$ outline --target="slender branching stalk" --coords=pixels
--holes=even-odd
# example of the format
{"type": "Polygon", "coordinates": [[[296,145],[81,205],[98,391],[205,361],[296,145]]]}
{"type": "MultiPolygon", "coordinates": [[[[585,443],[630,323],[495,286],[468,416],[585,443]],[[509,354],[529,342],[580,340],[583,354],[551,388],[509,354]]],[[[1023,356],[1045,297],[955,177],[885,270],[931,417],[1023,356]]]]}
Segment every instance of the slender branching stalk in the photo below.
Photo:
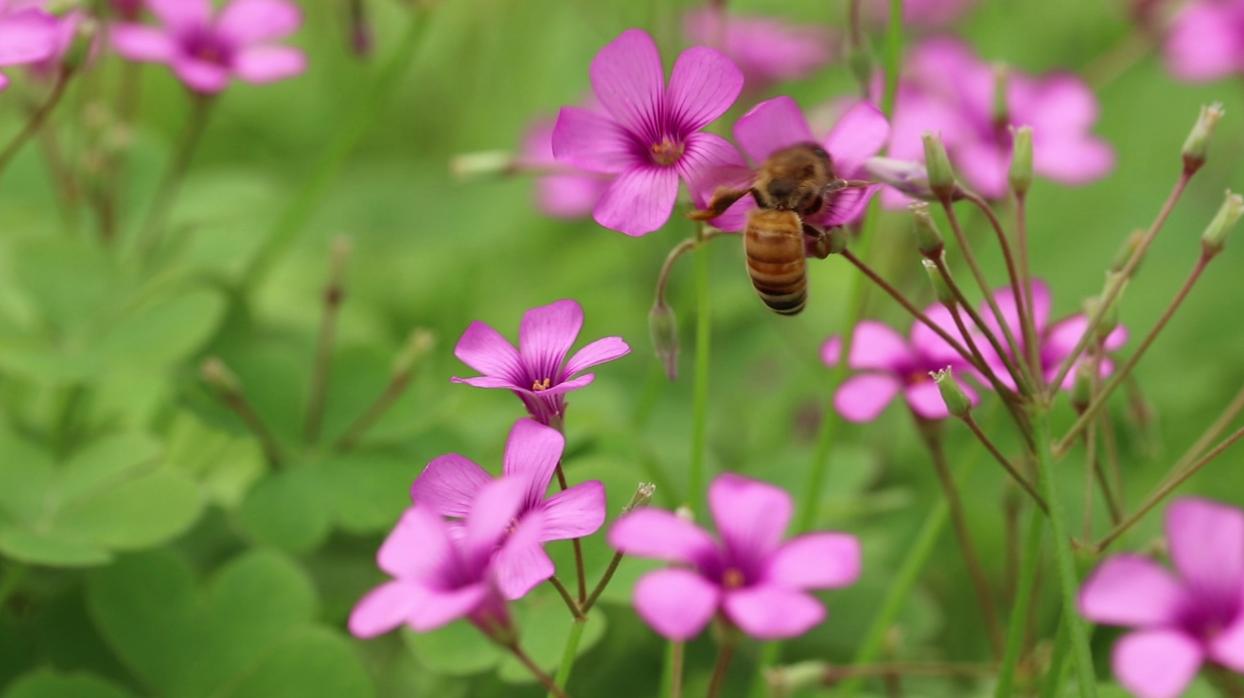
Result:
{"type": "Polygon", "coordinates": [[[338,237],[333,243],[330,255],[330,269],[327,283],[322,294],[321,322],[317,339],[316,352],[310,382],[310,392],[304,430],[307,442],[314,445],[319,439],[325,407],[332,355],[335,341],[337,320],[345,294],[345,270],[352,248],[347,237],[338,237]]]}
{"type": "Polygon", "coordinates": [[[1042,510],[1048,512],[1049,508],[1045,499],[1019,470],[1001,451],[971,414],[968,413],[961,419],[986,449],[1011,477],[1033,500],[1042,510]]]}
{"type": "Polygon", "coordinates": [[[34,112],[20,131],[0,152],[0,172],[5,171],[12,160],[32,137],[39,133],[47,120],[60,103],[71,80],[76,73],[74,69],[66,66],[61,68],[54,83],[47,97],[40,107],[34,112]]]}
{"type": "Polygon", "coordinates": [[[404,393],[425,355],[430,352],[435,343],[435,336],[429,331],[418,327],[411,334],[401,352],[397,355],[392,368],[390,380],[383,391],[361,416],[353,422],[333,445],[334,449],[342,452],[351,450],[365,434],[390,408],[404,393]]]}
{"type": "Polygon", "coordinates": [[[200,144],[207,125],[215,100],[210,96],[191,93],[190,115],[170,162],[151,199],[151,204],[137,237],[139,257],[144,262],[149,262],[158,250],[170,210],[178,195],[181,186],[200,144]]]}
{"type": "Polygon", "coordinates": [[[259,441],[269,465],[279,469],[284,463],[281,447],[247,398],[237,377],[219,358],[211,357],[202,364],[201,371],[202,378],[213,390],[216,396],[232,411],[238,416],[259,441]]]}

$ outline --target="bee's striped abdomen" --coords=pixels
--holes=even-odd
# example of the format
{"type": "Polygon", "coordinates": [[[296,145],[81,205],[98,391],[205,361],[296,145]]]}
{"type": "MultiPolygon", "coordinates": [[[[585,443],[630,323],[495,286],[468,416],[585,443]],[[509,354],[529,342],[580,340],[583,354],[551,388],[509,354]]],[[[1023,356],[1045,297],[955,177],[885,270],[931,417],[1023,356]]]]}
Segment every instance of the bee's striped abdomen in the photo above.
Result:
{"type": "Polygon", "coordinates": [[[766,305],[779,314],[792,315],[799,313],[804,307],[807,295],[805,250],[801,220],[794,212],[760,209],[750,213],[744,240],[748,271],[754,287],[766,305]]]}

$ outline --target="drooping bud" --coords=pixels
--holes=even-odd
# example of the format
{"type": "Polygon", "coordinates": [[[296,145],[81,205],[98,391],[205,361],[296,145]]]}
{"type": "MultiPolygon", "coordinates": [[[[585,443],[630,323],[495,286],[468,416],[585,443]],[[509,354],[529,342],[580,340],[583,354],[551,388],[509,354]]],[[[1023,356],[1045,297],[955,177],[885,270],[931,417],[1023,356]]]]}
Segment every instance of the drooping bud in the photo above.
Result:
{"type": "Polygon", "coordinates": [[[885,157],[872,157],[865,162],[863,166],[870,178],[889,186],[902,193],[913,198],[929,201],[937,200],[930,185],[927,169],[920,163],[885,157]]]}
{"type": "Polygon", "coordinates": [[[1199,116],[1184,144],[1182,150],[1182,155],[1185,173],[1190,174],[1199,170],[1206,160],[1209,143],[1217,123],[1225,113],[1220,102],[1202,106],[1199,116]]]}
{"type": "MultiPolygon", "coordinates": [[[[1145,236],[1145,231],[1137,229],[1131,233],[1119,249],[1110,267],[1109,271],[1113,273],[1121,273],[1132,257],[1140,248],[1145,236]]],[[[1136,268],[1139,269],[1139,262],[1136,268]]]]}
{"type": "Polygon", "coordinates": [[[944,238],[938,229],[929,212],[928,203],[920,202],[908,206],[913,216],[913,226],[917,241],[918,248],[923,256],[928,259],[935,260],[941,257],[945,249],[944,238]]]}
{"type": "Polygon", "coordinates": [[[1092,361],[1081,360],[1077,363],[1071,397],[1072,406],[1079,413],[1083,413],[1092,402],[1093,384],[1092,361]]]}
{"type": "Polygon", "coordinates": [[[241,386],[237,377],[224,363],[220,358],[212,356],[206,359],[201,366],[200,372],[203,379],[208,385],[225,395],[235,395],[241,393],[241,386]]]}
{"type": "Polygon", "coordinates": [[[1224,248],[1226,237],[1244,213],[1244,197],[1227,190],[1223,204],[1202,235],[1202,245],[1204,253],[1209,256],[1217,255],[1224,248]]]}
{"type": "Polygon", "coordinates": [[[1012,189],[1019,197],[1026,194],[1033,180],[1033,154],[1032,129],[1028,126],[1021,126],[1013,130],[1013,148],[1011,164],[1009,172],[1009,182],[1012,189]]]}
{"type": "Polygon", "coordinates": [[[924,147],[925,161],[930,188],[937,199],[944,202],[952,200],[956,187],[955,175],[943,142],[939,135],[931,132],[925,132],[922,137],[924,147]]]}
{"type": "Polygon", "coordinates": [[[1000,126],[1009,124],[1010,118],[1008,91],[1010,72],[1009,66],[1003,63],[993,65],[994,87],[992,113],[993,123],[1000,126]]]}
{"type": "Polygon", "coordinates": [[[957,417],[966,417],[970,412],[972,403],[954,378],[952,368],[948,366],[947,368],[929,373],[936,384],[950,414],[957,417]]]}
{"type": "Polygon", "coordinates": [[[954,308],[957,303],[957,298],[955,297],[939,267],[933,260],[927,259],[923,259],[921,262],[934,290],[937,300],[948,308],[954,308]]]}
{"type": "Polygon", "coordinates": [[[449,166],[451,175],[458,181],[465,181],[483,176],[504,175],[514,173],[516,165],[514,157],[509,151],[495,150],[460,154],[451,158],[449,166]]]}
{"type": "Polygon", "coordinates": [[[664,367],[669,380],[673,381],[677,378],[678,355],[679,350],[677,321],[673,311],[661,297],[654,302],[649,314],[649,330],[654,352],[664,367]]]}
{"type": "Polygon", "coordinates": [[[426,356],[435,347],[436,339],[434,332],[425,328],[415,328],[408,337],[406,344],[395,358],[390,371],[394,377],[409,377],[422,358],[426,356]]]}

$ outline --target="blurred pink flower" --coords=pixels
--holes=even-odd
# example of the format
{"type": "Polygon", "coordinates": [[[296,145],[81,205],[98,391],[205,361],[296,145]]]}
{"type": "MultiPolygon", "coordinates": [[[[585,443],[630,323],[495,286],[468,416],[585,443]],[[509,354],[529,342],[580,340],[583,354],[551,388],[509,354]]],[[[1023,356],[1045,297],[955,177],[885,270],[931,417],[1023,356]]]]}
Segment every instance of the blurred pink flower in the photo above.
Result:
{"type": "Polygon", "coordinates": [[[718,46],[742,70],[747,90],[754,92],[776,82],[802,78],[830,62],[836,50],[836,41],[827,29],[819,26],[790,24],[773,18],[730,15],[713,8],[704,8],[687,13],[684,20],[684,32],[691,43],[718,46]]]}
{"type": "MultiPolygon", "coordinates": [[[[45,11],[42,0],[0,0],[0,67],[34,64],[47,60],[57,52],[59,33],[59,24],[57,18],[45,11]]],[[[9,78],[0,72],[0,90],[8,86],[9,78]]]]}
{"type": "MultiPolygon", "coordinates": [[[[536,516],[540,522],[534,535],[539,543],[585,537],[597,531],[606,519],[604,486],[598,481],[583,482],[546,498],[547,490],[564,450],[564,438],[559,431],[524,418],[514,425],[508,440],[503,461],[502,477],[522,481],[526,484],[525,494],[513,519],[521,524],[529,516],[536,516]]],[[[474,462],[457,454],[448,454],[432,460],[412,485],[411,496],[416,505],[428,508],[443,516],[465,521],[475,502],[487,486],[494,481],[490,474],[474,462]]],[[[552,564],[542,549],[537,546],[528,548],[525,556],[509,558],[499,562],[502,582],[501,590],[513,599],[548,577],[552,564]]]]}
{"type": "Polygon", "coordinates": [[[594,94],[604,113],[576,107],[563,107],[553,133],[552,148],[558,160],[582,169],[615,176],[593,211],[599,225],[637,237],[662,228],[673,210],[681,180],[691,183],[702,169],[720,164],[741,164],[739,153],[723,138],[700,130],[723,114],[733,104],[743,85],[743,75],[730,60],[717,51],[699,46],[681,53],[666,86],[660,55],[650,35],[640,30],[628,30],[602,49],[593,60],[590,71],[594,94]]]}
{"type": "Polygon", "coordinates": [[[583,323],[582,307],[574,300],[562,300],[526,311],[520,325],[518,350],[492,327],[477,321],[468,326],[455,348],[455,356],[483,375],[465,378],[454,377],[451,381],[483,388],[511,390],[522,400],[532,417],[542,424],[558,426],[565,415],[565,393],[587,386],[594,380],[594,374],[582,372],[587,368],[620,358],[630,352],[630,346],[619,337],[607,337],[587,344],[566,361],[566,356],[577,338],[583,323]]]}
{"type": "Polygon", "coordinates": [[[1200,499],[1182,499],[1166,509],[1166,538],[1176,575],[1140,555],[1117,555],[1104,562],[1084,583],[1078,600],[1081,613],[1092,622],[1134,628],[1114,646],[1112,662],[1115,675],[1123,686],[1141,698],[1174,698],[1181,694],[1206,660],[1244,674],[1244,562],[1244,512],[1232,507],[1200,499]]]}
{"type": "MultiPolygon", "coordinates": [[[[83,27],[83,23],[92,21],[89,15],[81,10],[73,10],[54,18],[56,23],[55,27],[52,52],[44,59],[30,65],[31,72],[44,79],[54,79],[60,70],[68,52],[73,49],[75,40],[79,38],[79,29],[83,27]]],[[[94,59],[99,42],[93,41],[86,56],[87,60],[94,59]]]]}
{"type": "Polygon", "coordinates": [[[826,610],[807,590],[844,587],[857,580],[860,569],[860,548],[856,537],[839,533],[812,533],[782,542],[793,509],[789,494],[771,485],[728,473],[716,478],[709,488],[709,506],[719,534],[719,539],[676,514],[645,508],[621,518],[610,530],[609,543],[623,553],[675,563],[676,567],[648,573],[635,585],[634,604],[640,616],[658,633],[677,642],[693,638],[718,613],[750,635],[764,640],[799,636],[823,620],[826,610]]]}
{"type": "Polygon", "coordinates": [[[1244,0],[1194,0],[1183,7],[1171,20],[1163,46],[1167,64],[1175,75],[1186,80],[1207,81],[1229,76],[1244,74],[1244,0]]]}
{"type": "MultiPolygon", "coordinates": [[[[903,0],[903,17],[905,25],[928,29],[944,27],[957,19],[974,4],[976,0],[903,0]]],[[[878,22],[888,21],[890,0],[870,0],[864,5],[866,14],[878,22]]]]}
{"type": "MultiPolygon", "coordinates": [[[[776,151],[799,143],[818,142],[801,110],[791,97],[781,96],[760,103],[737,121],[734,127],[735,139],[757,168],[776,151]]],[[[859,101],[850,105],[820,143],[828,154],[836,174],[845,179],[860,175],[863,162],[881,149],[889,136],[889,126],[883,114],[870,103],[859,101]]],[[[876,188],[847,188],[827,199],[818,214],[808,217],[808,222],[825,227],[840,225],[853,221],[861,215],[876,188]]],[[[701,192],[698,203],[704,207],[715,188],[722,185],[749,186],[755,174],[752,169],[736,165],[706,169],[697,188],[701,192]]],[[[735,231],[744,229],[748,212],[756,207],[754,199],[747,195],[711,223],[720,230],[735,231]]]]}
{"type": "MultiPolygon", "coordinates": [[[[1034,168],[1038,174],[1066,184],[1085,184],[1105,176],[1114,166],[1113,148],[1089,132],[1098,116],[1098,101],[1084,82],[1072,74],[1058,74],[1036,77],[1010,70],[1004,99],[999,99],[996,69],[978,58],[959,40],[936,39],[923,42],[909,55],[897,99],[889,156],[903,160],[923,161],[922,133],[931,131],[940,133],[954,164],[968,185],[990,199],[1006,196],[1011,152],[1011,127],[1025,125],[1033,128],[1034,168]]],[[[887,191],[885,201],[892,206],[905,202],[906,198],[887,191]]]]}
{"type": "Polygon", "coordinates": [[[542,171],[537,180],[537,201],[542,211],[548,215],[564,218],[577,218],[586,216],[591,213],[609,185],[609,178],[600,174],[581,170],[557,161],[552,149],[553,120],[540,120],[533,124],[526,134],[519,163],[521,167],[542,171]]]}
{"type": "Polygon", "coordinates": [[[234,77],[253,83],[267,83],[296,76],[304,72],[306,60],[302,50],[273,43],[292,34],[301,25],[301,14],[296,4],[287,0],[233,0],[216,14],[209,0],[149,0],[148,6],[160,23],[159,27],[130,23],[119,23],[112,28],[111,40],[118,53],[131,60],[166,63],[187,86],[196,92],[210,94],[223,90],[234,77]]]}
{"type": "MultiPolygon", "coordinates": [[[[904,338],[888,326],[874,321],[863,321],[856,328],[847,366],[859,373],[843,383],[834,397],[835,409],[850,422],[866,422],[875,420],[900,391],[914,413],[925,419],[938,420],[948,417],[946,405],[930,373],[950,367],[958,373],[971,371],[970,365],[943,339],[921,322],[912,323],[909,340],[904,338]]],[[[939,303],[926,309],[925,314],[953,337],[961,337],[948,310],[939,303]]],[[[822,359],[829,367],[837,366],[841,359],[841,339],[833,336],[822,347],[822,359]]],[[[961,383],[962,388],[974,405],[979,400],[970,387],[961,383]]]]}
{"type": "MultiPolygon", "coordinates": [[[[535,552],[540,552],[539,533],[543,524],[540,513],[529,515],[516,525],[515,518],[524,500],[528,484],[520,479],[507,478],[484,485],[476,496],[462,528],[456,535],[429,507],[418,505],[407,510],[381,547],[377,556],[379,567],[394,578],[371,590],[354,608],[349,619],[349,629],[355,636],[365,638],[382,634],[404,624],[418,632],[428,632],[464,616],[490,635],[511,628],[505,600],[521,597],[529,589],[510,583],[504,570],[522,568],[522,561],[536,559],[535,552]]],[[[526,577],[539,583],[553,574],[551,562],[543,571],[530,570],[526,577]]]]}

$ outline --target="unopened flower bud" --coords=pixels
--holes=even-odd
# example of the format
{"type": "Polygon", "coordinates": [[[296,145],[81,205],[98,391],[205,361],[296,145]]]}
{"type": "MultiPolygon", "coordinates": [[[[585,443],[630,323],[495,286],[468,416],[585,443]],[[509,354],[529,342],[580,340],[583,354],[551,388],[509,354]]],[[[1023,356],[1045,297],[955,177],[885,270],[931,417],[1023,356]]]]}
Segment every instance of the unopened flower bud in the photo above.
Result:
{"type": "Polygon", "coordinates": [[[1181,149],[1185,172],[1189,174],[1196,172],[1204,163],[1207,157],[1208,145],[1217,123],[1225,113],[1221,104],[1216,102],[1209,105],[1202,106],[1199,117],[1181,149]]]}
{"type": "Polygon", "coordinates": [[[941,257],[945,249],[944,238],[938,229],[929,212],[928,203],[919,202],[911,205],[909,209],[913,214],[914,227],[918,248],[924,257],[935,260],[941,257]]]}
{"type": "Polygon", "coordinates": [[[623,513],[628,513],[647,506],[651,501],[654,495],[656,488],[655,483],[645,482],[640,482],[628,505],[624,508],[623,513]]]}
{"type": "Polygon", "coordinates": [[[930,185],[927,169],[920,163],[885,157],[873,157],[864,162],[864,169],[870,177],[910,197],[922,200],[937,200],[930,185]]]}
{"type": "Polygon", "coordinates": [[[1110,267],[1109,271],[1113,273],[1121,273],[1132,257],[1139,249],[1145,237],[1145,231],[1137,229],[1131,233],[1119,249],[1110,267]]]}
{"type": "Polygon", "coordinates": [[[679,350],[677,321],[674,312],[662,299],[658,298],[652,307],[649,314],[649,330],[654,352],[664,367],[669,380],[674,381],[677,375],[678,355],[679,350]]]}
{"type": "Polygon", "coordinates": [[[1022,126],[1015,129],[1013,133],[1013,148],[1011,164],[1009,172],[1009,182],[1012,189],[1019,196],[1026,194],[1031,185],[1033,178],[1033,154],[1032,129],[1028,126],[1022,126]]]}
{"type": "Polygon", "coordinates": [[[922,137],[929,184],[933,193],[940,201],[947,202],[953,198],[956,187],[955,175],[943,142],[938,134],[930,132],[925,132],[922,137]]]}
{"type": "Polygon", "coordinates": [[[945,278],[937,264],[932,259],[922,259],[922,264],[934,290],[937,300],[948,308],[952,308],[956,305],[957,301],[945,278]]]}
{"type": "Polygon", "coordinates": [[[690,522],[694,522],[695,518],[694,514],[690,507],[685,505],[677,507],[674,511],[674,515],[680,519],[690,522]]]}
{"type": "Polygon", "coordinates": [[[435,335],[432,331],[425,328],[416,328],[411,332],[404,347],[395,358],[391,368],[392,375],[398,377],[409,377],[421,359],[427,355],[434,348],[436,341],[435,335]]]}
{"type": "Polygon", "coordinates": [[[241,392],[240,382],[235,374],[217,357],[210,357],[203,362],[200,370],[201,376],[208,385],[223,394],[237,394],[241,392]]]}
{"type": "Polygon", "coordinates": [[[992,111],[993,123],[999,125],[1009,124],[1010,118],[1008,91],[1010,69],[1006,64],[1000,63],[993,66],[994,80],[993,106],[992,111]]]}
{"type": "Polygon", "coordinates": [[[509,174],[515,170],[515,161],[513,155],[509,152],[501,150],[495,150],[460,154],[451,158],[449,166],[451,175],[459,181],[465,181],[479,177],[509,174]]]}
{"type": "Polygon", "coordinates": [[[768,676],[770,685],[782,695],[791,695],[821,685],[826,677],[831,674],[831,667],[826,662],[811,660],[771,669],[768,676]]]}
{"type": "Polygon", "coordinates": [[[1092,402],[1093,384],[1092,366],[1094,362],[1082,360],[1077,364],[1071,396],[1071,402],[1074,409],[1079,413],[1083,413],[1092,402]]]}
{"type": "Polygon", "coordinates": [[[948,366],[944,369],[929,373],[936,384],[950,414],[957,417],[966,417],[970,412],[972,403],[954,378],[952,368],[948,366]]]}
{"type": "MultiPolygon", "coordinates": [[[[1089,328],[1093,333],[1091,339],[1095,345],[1103,345],[1119,325],[1119,302],[1123,290],[1119,291],[1111,305],[1105,309],[1098,324],[1094,328],[1089,328]]],[[[1094,297],[1086,300],[1084,304],[1085,313],[1090,318],[1095,317],[1100,310],[1100,298],[1094,297]]]]}
{"type": "Polygon", "coordinates": [[[1244,213],[1244,197],[1227,190],[1223,203],[1216,215],[1202,235],[1202,244],[1205,254],[1212,256],[1222,251],[1227,236],[1244,213]]]}

